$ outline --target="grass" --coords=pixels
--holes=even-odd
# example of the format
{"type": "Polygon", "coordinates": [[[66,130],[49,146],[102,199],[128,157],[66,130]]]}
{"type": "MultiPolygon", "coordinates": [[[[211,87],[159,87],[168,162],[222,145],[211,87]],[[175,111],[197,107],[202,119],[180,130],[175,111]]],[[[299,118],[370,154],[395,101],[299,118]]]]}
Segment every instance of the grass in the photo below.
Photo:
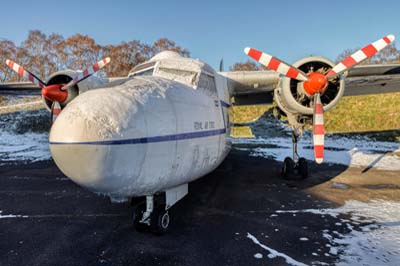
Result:
{"type": "Polygon", "coordinates": [[[369,95],[362,96],[344,97],[332,111],[326,113],[326,127],[328,131],[332,133],[337,132],[365,132],[378,131],[395,130],[400,129],[400,93],[395,93],[393,94],[369,95]]]}
{"type": "MultiPolygon", "coordinates": [[[[325,114],[325,126],[327,133],[340,133],[369,132],[392,131],[396,131],[400,129],[400,93],[394,93],[390,94],[370,95],[343,97],[337,106],[325,114]]],[[[257,120],[263,114],[271,109],[273,105],[260,105],[258,106],[241,106],[233,107],[231,114],[233,123],[244,123],[257,120]]],[[[232,128],[232,136],[252,136],[250,128],[243,126],[232,128]]],[[[400,140],[400,136],[395,137],[400,140]]]]}

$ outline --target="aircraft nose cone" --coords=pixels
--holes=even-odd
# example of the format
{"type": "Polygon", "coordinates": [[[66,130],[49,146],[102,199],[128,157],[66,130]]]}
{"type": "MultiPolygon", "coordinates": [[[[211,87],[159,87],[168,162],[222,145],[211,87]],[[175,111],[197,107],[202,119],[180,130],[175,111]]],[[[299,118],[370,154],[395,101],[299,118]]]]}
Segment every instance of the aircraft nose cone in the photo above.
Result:
{"type": "MultiPolygon", "coordinates": [[[[59,115],[52,127],[50,134],[50,151],[55,162],[62,172],[76,183],[93,191],[103,193],[110,191],[110,184],[107,180],[105,165],[109,151],[109,146],[101,146],[84,144],[88,137],[97,135],[96,127],[87,127],[85,119],[82,117],[75,118],[72,123],[64,116],[59,115]]],[[[62,114],[69,111],[64,110],[62,114]]]]}
{"type": "MultiPolygon", "coordinates": [[[[128,108],[135,108],[135,102],[127,101],[125,95],[115,94],[111,91],[99,89],[95,93],[87,92],[77,97],[66,106],[53,124],[50,133],[50,151],[56,164],[63,173],[76,183],[94,192],[108,195],[114,198],[123,196],[125,190],[129,188],[131,193],[136,185],[137,172],[140,171],[140,162],[146,153],[143,146],[137,145],[133,147],[115,144],[114,140],[120,140],[127,132],[127,121],[136,113],[128,108]]],[[[139,135],[140,130],[135,131],[139,135]]]]}

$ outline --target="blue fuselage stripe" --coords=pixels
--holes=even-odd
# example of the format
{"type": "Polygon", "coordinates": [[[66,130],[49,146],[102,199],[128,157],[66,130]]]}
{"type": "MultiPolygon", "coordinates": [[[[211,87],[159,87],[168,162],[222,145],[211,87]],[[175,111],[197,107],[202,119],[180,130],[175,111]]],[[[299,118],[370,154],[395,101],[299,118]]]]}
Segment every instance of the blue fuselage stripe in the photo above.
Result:
{"type": "Polygon", "coordinates": [[[199,131],[186,133],[169,135],[140,138],[129,139],[117,140],[95,141],[81,142],[50,142],[51,145],[113,145],[136,144],[150,143],[161,142],[181,140],[200,138],[219,135],[227,133],[224,127],[223,129],[210,130],[206,131],[199,131]]]}
{"type": "Polygon", "coordinates": [[[221,100],[220,101],[222,106],[228,108],[231,106],[231,105],[221,100]]]}

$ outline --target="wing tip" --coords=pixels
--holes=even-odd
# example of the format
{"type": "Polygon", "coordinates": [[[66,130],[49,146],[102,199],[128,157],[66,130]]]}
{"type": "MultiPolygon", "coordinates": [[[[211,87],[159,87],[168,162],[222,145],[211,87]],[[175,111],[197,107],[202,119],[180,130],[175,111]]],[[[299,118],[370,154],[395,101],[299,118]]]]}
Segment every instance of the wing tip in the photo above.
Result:
{"type": "Polygon", "coordinates": [[[315,160],[317,164],[321,164],[323,162],[323,158],[315,158],[315,160]]]}
{"type": "Polygon", "coordinates": [[[393,34],[389,34],[388,36],[387,34],[387,38],[392,42],[395,40],[395,36],[393,34]]]}
{"type": "Polygon", "coordinates": [[[250,47],[246,47],[245,49],[244,47],[244,53],[248,55],[249,53],[251,48],[250,47]]]}

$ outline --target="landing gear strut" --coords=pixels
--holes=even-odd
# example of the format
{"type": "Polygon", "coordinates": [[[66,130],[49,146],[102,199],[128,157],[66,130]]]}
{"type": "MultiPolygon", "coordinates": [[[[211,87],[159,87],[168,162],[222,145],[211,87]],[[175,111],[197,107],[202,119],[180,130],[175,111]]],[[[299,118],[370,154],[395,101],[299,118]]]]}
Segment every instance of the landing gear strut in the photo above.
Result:
{"type": "Polygon", "coordinates": [[[291,178],[295,174],[299,175],[301,179],[303,179],[307,178],[309,173],[308,168],[308,164],[305,158],[299,156],[297,150],[298,139],[301,137],[302,133],[302,129],[300,128],[293,128],[292,133],[293,155],[293,159],[287,156],[284,160],[282,168],[282,175],[286,178],[291,178]]]}
{"type": "Polygon", "coordinates": [[[166,210],[165,206],[158,197],[155,201],[155,196],[146,196],[146,201],[139,203],[136,207],[134,211],[133,218],[133,224],[136,230],[140,232],[146,231],[148,228],[152,232],[159,235],[166,233],[168,231],[170,224],[170,218],[168,210],[166,210]]]}
{"type": "Polygon", "coordinates": [[[184,184],[177,187],[169,189],[163,193],[156,195],[152,195],[146,196],[146,201],[141,203],[137,204],[133,214],[133,224],[136,230],[140,232],[150,229],[150,231],[158,235],[161,235],[167,232],[170,226],[171,219],[170,215],[168,211],[173,205],[185,196],[188,192],[188,184],[184,184]]]}

